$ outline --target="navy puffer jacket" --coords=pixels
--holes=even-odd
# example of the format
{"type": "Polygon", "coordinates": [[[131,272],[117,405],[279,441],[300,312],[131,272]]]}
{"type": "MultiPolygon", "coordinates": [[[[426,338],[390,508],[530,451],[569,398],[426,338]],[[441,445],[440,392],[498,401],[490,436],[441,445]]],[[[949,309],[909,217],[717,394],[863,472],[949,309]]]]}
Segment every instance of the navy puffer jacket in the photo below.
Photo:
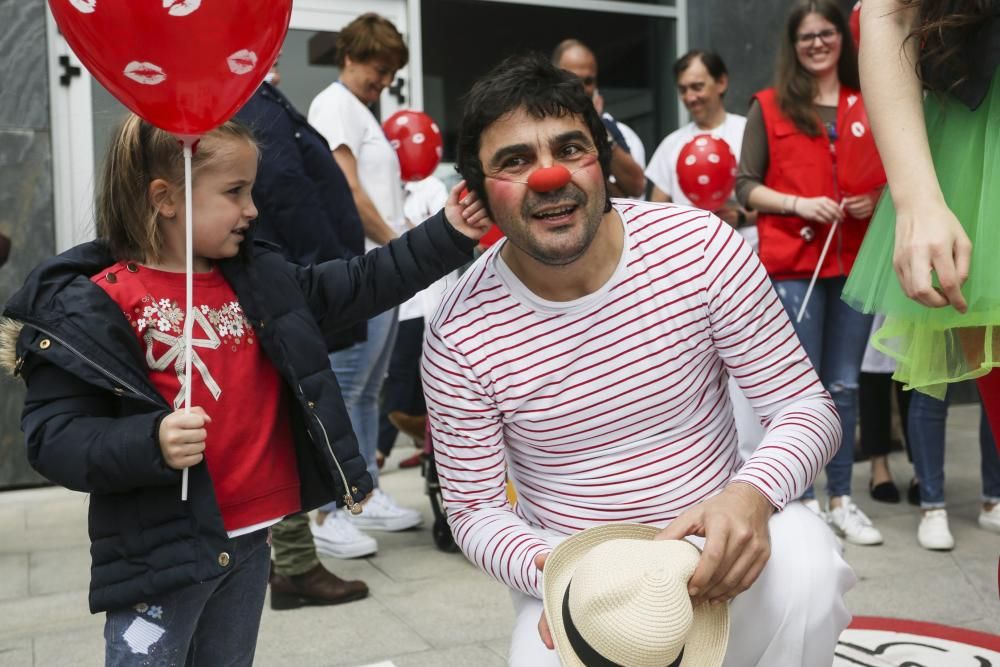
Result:
{"type": "MultiPolygon", "coordinates": [[[[229,564],[229,542],[204,462],[189,470],[189,501],[180,501],[180,473],[164,465],[157,439],[159,422],[173,410],[149,382],[140,344],[117,304],[88,278],[114,262],[103,243],[91,242],[76,247],[38,266],[4,308],[3,347],[14,354],[8,365],[28,386],[22,421],[30,463],[38,472],[59,485],[91,494],[89,511],[92,569],[89,603],[92,612],[123,608],[162,593],[222,575],[229,564]]],[[[454,230],[440,213],[400,238],[363,256],[304,268],[290,263],[274,249],[245,242],[244,255],[219,264],[256,331],[260,345],[277,368],[289,395],[303,511],[334,500],[343,505],[361,500],[373,489],[335,377],[330,369],[325,338],[396,305],[469,260],[475,243],[454,230]]],[[[248,400],[247,417],[253,419],[253,402],[248,400]]]]}

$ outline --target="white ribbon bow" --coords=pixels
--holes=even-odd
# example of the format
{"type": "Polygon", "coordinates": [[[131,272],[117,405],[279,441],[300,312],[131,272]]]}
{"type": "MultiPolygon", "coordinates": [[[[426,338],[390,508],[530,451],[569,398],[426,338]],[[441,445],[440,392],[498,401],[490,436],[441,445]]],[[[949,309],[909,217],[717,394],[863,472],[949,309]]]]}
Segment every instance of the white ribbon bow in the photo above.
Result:
{"type": "MultiPolygon", "coordinates": [[[[183,335],[174,337],[168,333],[149,327],[143,336],[146,343],[146,363],[151,370],[166,370],[172,361],[180,384],[179,391],[173,401],[174,408],[179,409],[183,406],[187,379],[184,372],[184,352],[185,348],[183,335]],[[157,359],[152,351],[154,340],[168,345],[169,349],[157,359]]],[[[196,308],[192,310],[194,317],[194,324],[199,325],[209,338],[194,338],[194,327],[192,327],[191,348],[200,348],[216,349],[220,347],[221,341],[214,328],[210,325],[201,311],[196,308]]],[[[212,394],[213,398],[218,399],[222,391],[197,353],[196,349],[192,349],[192,367],[199,371],[205,384],[212,394]]]]}

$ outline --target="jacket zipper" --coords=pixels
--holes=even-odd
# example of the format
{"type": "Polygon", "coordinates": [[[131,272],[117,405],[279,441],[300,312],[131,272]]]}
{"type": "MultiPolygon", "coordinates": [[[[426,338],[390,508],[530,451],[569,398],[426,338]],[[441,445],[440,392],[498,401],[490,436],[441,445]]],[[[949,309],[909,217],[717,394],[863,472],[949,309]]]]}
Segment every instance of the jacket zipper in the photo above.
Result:
{"type": "Polygon", "coordinates": [[[61,338],[45,328],[31,322],[31,326],[46,335],[55,340],[61,345],[70,351],[78,358],[116,383],[140,397],[158,406],[162,405],[162,401],[157,401],[120,378],[87,357],[61,338]]]}
{"type": "MultiPolygon", "coordinates": [[[[356,491],[356,487],[352,487],[349,483],[339,461],[333,451],[332,446],[329,440],[328,434],[322,421],[314,411],[310,409],[310,413],[318,424],[322,432],[326,446],[341,478],[343,482],[345,491],[344,498],[345,504],[353,516],[361,514],[363,510],[361,504],[354,501],[352,492],[356,491]]],[[[301,394],[301,387],[298,388],[301,394]]]]}
{"type": "MultiPolygon", "coordinates": [[[[116,383],[148,401],[158,406],[162,403],[153,399],[144,393],[88,358],[63,339],[45,328],[32,323],[32,327],[55,340],[81,360],[116,383]]],[[[355,502],[351,494],[355,487],[351,487],[341,466],[333,451],[326,429],[319,417],[310,409],[310,413],[316,421],[322,431],[325,443],[344,484],[345,492],[344,498],[345,504],[353,515],[361,514],[363,510],[361,504],[355,502]]],[[[299,387],[300,395],[302,392],[301,387],[299,387]]]]}

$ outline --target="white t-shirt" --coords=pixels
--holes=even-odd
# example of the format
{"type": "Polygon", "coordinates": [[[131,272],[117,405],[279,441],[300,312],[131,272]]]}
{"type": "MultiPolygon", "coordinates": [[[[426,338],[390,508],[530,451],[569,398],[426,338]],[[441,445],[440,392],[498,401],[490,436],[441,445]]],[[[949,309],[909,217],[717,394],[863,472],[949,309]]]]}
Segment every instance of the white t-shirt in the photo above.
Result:
{"type": "Polygon", "coordinates": [[[683,194],[678,183],[676,169],[677,160],[683,146],[698,134],[707,133],[724,140],[729,144],[738,165],[746,121],[745,117],[727,112],[723,125],[708,131],[699,129],[695,123],[691,122],[668,135],[656,149],[645,171],[646,177],[658,188],[670,197],[673,202],[690,206],[694,204],[683,194]]]}
{"type": "MultiPolygon", "coordinates": [[[[378,121],[369,109],[340,82],[334,82],[315,97],[309,107],[308,122],[323,135],[333,150],[343,145],[350,149],[356,159],[359,183],[388,226],[401,235],[406,229],[403,207],[403,193],[400,167],[396,153],[388,142],[378,121]]],[[[366,238],[366,251],[378,247],[377,243],[366,238]]]]}
{"type": "MultiPolygon", "coordinates": [[[[403,185],[405,194],[404,205],[404,211],[408,229],[416,227],[429,217],[439,211],[445,204],[448,194],[447,188],[441,180],[433,175],[420,181],[414,182],[408,182],[403,185]]],[[[426,308],[424,301],[425,290],[420,292],[399,306],[399,321],[425,317],[426,308]]]]}

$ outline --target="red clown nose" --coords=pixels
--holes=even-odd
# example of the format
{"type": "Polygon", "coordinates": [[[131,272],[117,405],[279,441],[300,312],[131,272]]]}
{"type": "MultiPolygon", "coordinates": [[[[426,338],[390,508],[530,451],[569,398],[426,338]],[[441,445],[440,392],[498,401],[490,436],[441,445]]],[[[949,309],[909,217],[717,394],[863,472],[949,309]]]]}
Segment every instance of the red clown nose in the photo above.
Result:
{"type": "Polygon", "coordinates": [[[533,191],[541,193],[549,192],[560,188],[566,185],[570,180],[572,175],[568,169],[561,165],[553,165],[555,166],[535,170],[528,178],[527,184],[533,191]]]}

